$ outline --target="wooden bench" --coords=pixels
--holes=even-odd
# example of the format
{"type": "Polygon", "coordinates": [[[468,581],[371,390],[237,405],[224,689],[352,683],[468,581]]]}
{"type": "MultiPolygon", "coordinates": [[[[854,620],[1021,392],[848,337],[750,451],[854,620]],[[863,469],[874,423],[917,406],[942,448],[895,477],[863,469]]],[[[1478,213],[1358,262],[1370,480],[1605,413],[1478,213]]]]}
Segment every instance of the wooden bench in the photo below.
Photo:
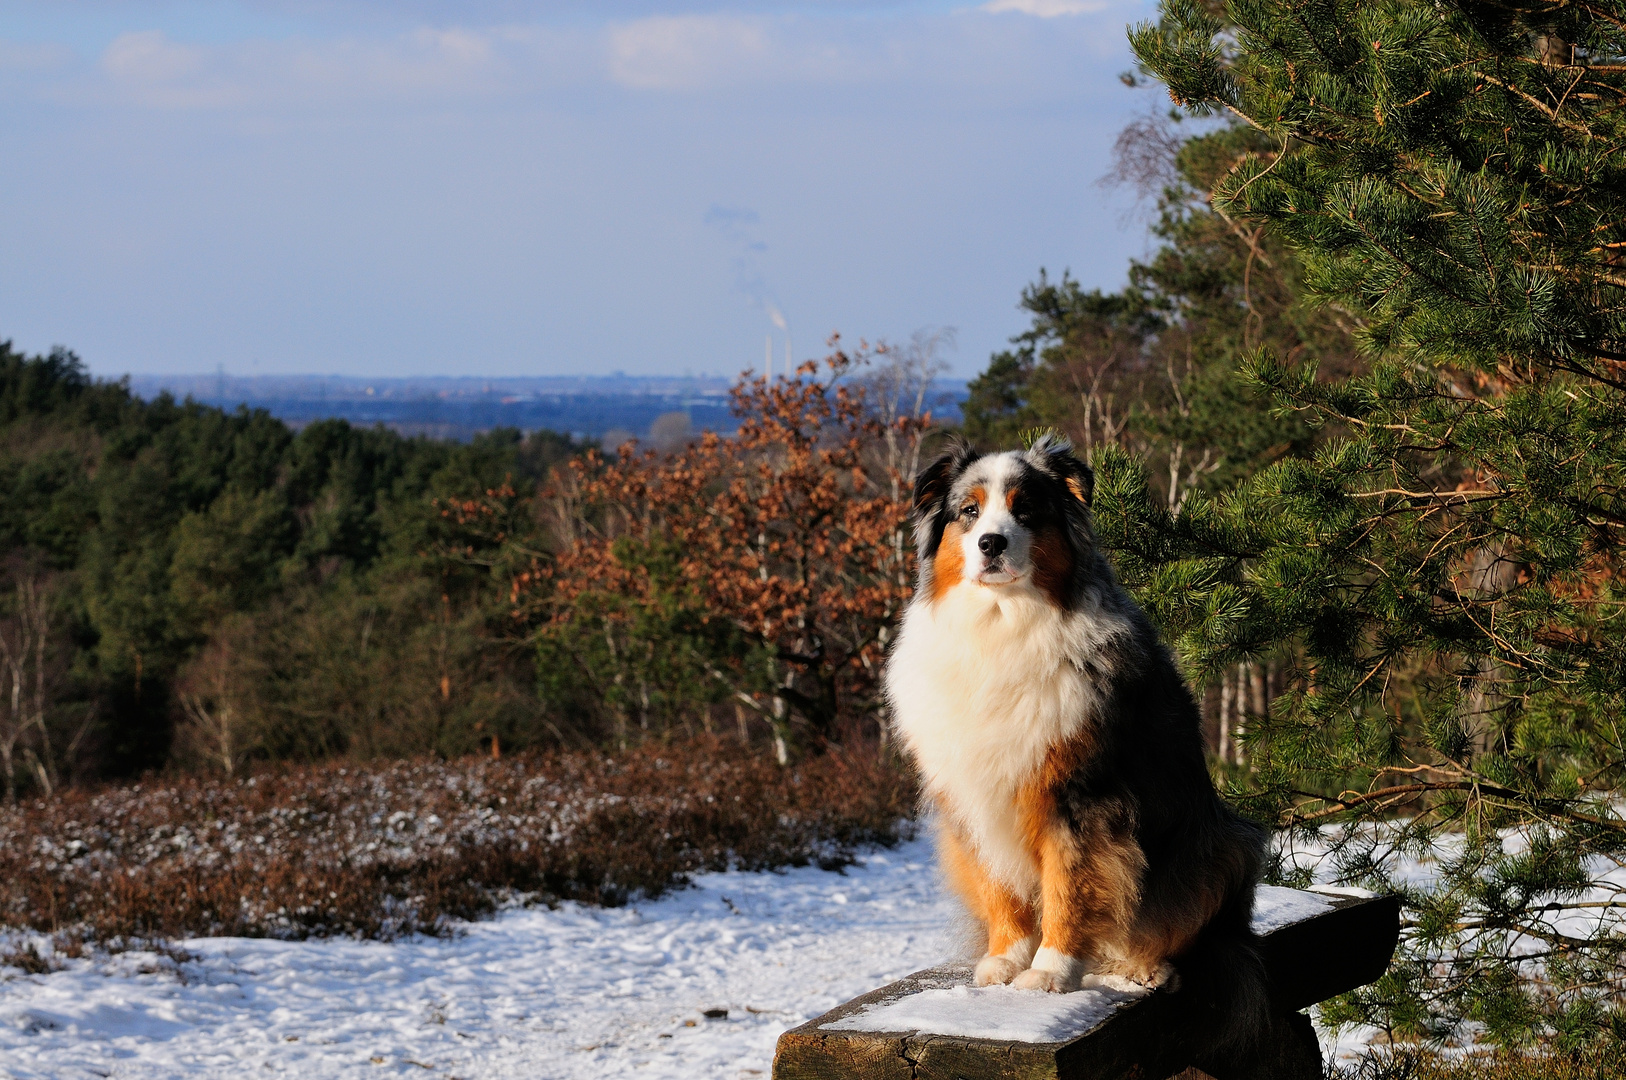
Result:
{"type": "Polygon", "coordinates": [[[1159,1080],[1191,1068],[1221,1080],[1310,1080],[1324,1075],[1319,1043],[1304,1008],[1377,979],[1386,970],[1399,936],[1399,897],[1360,898],[1262,887],[1254,918],[1271,983],[1275,1018],[1246,1060],[1191,1060],[1168,1035],[1185,1025],[1187,1004],[1178,991],[1133,995],[1105,988],[1057,996],[1001,987],[972,990],[969,962],[925,969],[849,1002],[779,1037],[773,1068],[773,1080],[1159,1080]],[[1013,1023],[1030,1042],[992,1036],[1013,1031],[1013,1023]],[[907,1030],[877,1030],[890,1025],[907,1030]]]}

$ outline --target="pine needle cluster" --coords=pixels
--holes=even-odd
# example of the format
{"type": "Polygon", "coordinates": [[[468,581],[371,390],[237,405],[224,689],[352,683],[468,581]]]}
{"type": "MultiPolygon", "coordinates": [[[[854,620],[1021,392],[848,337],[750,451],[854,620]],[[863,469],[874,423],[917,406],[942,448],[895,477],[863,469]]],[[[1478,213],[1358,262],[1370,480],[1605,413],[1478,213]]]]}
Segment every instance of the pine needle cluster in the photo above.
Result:
{"type": "MultiPolygon", "coordinates": [[[[1277,406],[1323,432],[1314,453],[1277,461],[1225,495],[1195,494],[1172,511],[1122,453],[1099,457],[1098,524],[1128,579],[1170,633],[1199,678],[1241,661],[1269,658],[1292,668],[1298,687],[1246,732],[1251,770],[1236,793],[1254,813],[1283,827],[1296,845],[1329,850],[1344,881],[1404,891],[1410,906],[1401,961],[1383,981],[1326,1009],[1328,1020],[1379,1024],[1398,1034],[1580,1044],[1626,1029],[1626,823],[1620,796],[1626,780],[1626,567],[1626,77],[1626,3],[1559,0],[1234,0],[1225,7],[1166,0],[1161,21],[1131,30],[1137,57],[1193,113],[1228,113],[1255,128],[1268,148],[1245,154],[1212,192],[1216,212],[1284,238],[1302,264],[1308,294],[1351,320],[1368,361],[1360,373],[1333,377],[1263,349],[1246,360],[1245,376],[1277,406]]],[[[1288,850],[1277,872],[1289,883],[1307,873],[1288,850]]]]}

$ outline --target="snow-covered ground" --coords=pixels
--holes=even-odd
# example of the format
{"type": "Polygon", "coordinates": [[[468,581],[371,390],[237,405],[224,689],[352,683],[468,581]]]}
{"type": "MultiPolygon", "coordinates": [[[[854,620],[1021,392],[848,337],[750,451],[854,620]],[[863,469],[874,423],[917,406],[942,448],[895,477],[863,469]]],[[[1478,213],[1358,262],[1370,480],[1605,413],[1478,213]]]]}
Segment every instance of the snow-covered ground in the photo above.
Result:
{"type": "MultiPolygon", "coordinates": [[[[13,1078],[252,1076],[292,1073],[304,1080],[355,1074],[553,1080],[609,1076],[749,1078],[768,1075],[778,1033],[872,988],[953,955],[957,910],[938,883],[928,840],[870,853],[843,874],[808,868],[779,873],[713,873],[660,900],[611,910],[577,906],[509,910],[490,920],[465,925],[450,940],[420,937],[396,942],[203,938],[180,943],[190,960],[140,953],[68,961],[59,972],[0,980],[0,1075],[13,1078]]],[[[1255,919],[1263,930],[1325,903],[1287,890],[1264,889],[1255,919]]]]}
{"type": "Polygon", "coordinates": [[[452,939],[282,941],[234,938],[193,939],[179,944],[194,957],[176,966],[150,953],[68,961],[61,972],[0,980],[0,1075],[13,1078],[256,1076],[290,1073],[306,1080],[359,1074],[543,1080],[614,1076],[747,1078],[768,1075],[777,1035],[838,1003],[948,956],[954,909],[938,886],[929,844],[923,839],[867,854],[844,874],[808,868],[779,873],[723,873],[698,876],[695,887],[619,910],[575,906],[513,910],[465,927],[452,939]],[[728,1009],[726,1018],[705,1018],[707,1010],[728,1009]]]}

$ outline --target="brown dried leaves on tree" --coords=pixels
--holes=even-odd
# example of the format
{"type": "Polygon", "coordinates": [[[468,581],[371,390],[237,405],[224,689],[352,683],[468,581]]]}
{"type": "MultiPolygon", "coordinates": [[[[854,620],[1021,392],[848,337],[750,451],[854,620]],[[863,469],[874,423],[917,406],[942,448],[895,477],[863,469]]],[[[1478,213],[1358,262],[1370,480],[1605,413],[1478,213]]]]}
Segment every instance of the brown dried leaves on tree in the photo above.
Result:
{"type": "Polygon", "coordinates": [[[822,364],[804,362],[792,378],[742,380],[730,393],[741,428],[731,439],[709,432],[665,455],[625,446],[612,461],[591,452],[539,494],[538,508],[560,540],[556,558],[514,575],[515,607],[554,627],[575,621],[587,607],[622,621],[676,593],[691,598],[702,622],[720,620],[761,658],[760,665],[708,658],[706,674],[735,705],[744,705],[770,723],[782,752],[787,741],[825,742],[845,725],[869,723],[879,712],[878,677],[890,629],[912,591],[913,558],[907,534],[907,466],[930,422],[929,414],[881,420],[851,376],[885,348],[849,353],[837,348],[822,364]],[[628,551],[663,551],[661,577],[628,551]],[[614,606],[590,604],[604,595],[617,598],[614,606]]]}

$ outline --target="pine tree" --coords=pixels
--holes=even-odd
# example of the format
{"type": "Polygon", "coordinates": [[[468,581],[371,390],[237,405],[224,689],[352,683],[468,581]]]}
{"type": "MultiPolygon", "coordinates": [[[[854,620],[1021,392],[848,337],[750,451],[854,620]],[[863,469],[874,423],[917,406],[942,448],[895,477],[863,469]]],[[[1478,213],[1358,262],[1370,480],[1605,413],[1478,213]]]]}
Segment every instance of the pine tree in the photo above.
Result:
{"type": "MultiPolygon", "coordinates": [[[[1126,455],[1100,459],[1097,510],[1102,538],[1199,678],[1241,661],[1271,658],[1289,667],[1300,689],[1250,723],[1239,798],[1298,845],[1328,846],[1344,881],[1404,891],[1410,905],[1402,956],[1383,982],[1322,1014],[1440,1038],[1471,1026],[1504,1044],[1550,1036],[1565,1045],[1626,1031],[1626,819],[1618,808],[1626,771],[1626,588],[1621,563],[1626,517],[1626,6],[1618,1],[1232,0],[1222,13],[1193,0],[1165,0],[1162,22],[1131,30],[1136,56],[1190,112],[1239,118],[1263,142],[1214,184],[1215,211],[1287,242],[1303,267],[1307,295],[1352,323],[1370,366],[1342,376],[1263,348],[1247,358],[1244,375],[1288,412],[1324,428],[1315,453],[1273,463],[1224,496],[1195,495],[1172,514],[1126,455]]],[[[1288,852],[1277,873],[1292,882],[1306,873],[1288,852]]]]}
{"type": "Polygon", "coordinates": [[[1116,292],[1086,291],[1066,272],[1058,282],[1043,271],[1022,293],[1020,307],[1031,314],[1032,323],[971,382],[963,409],[965,434],[985,446],[1012,446],[1022,431],[1048,425],[1066,434],[1086,461],[1102,446],[1118,446],[1142,458],[1155,477],[1158,494],[1176,507],[1192,489],[1225,491],[1271,460],[1308,451],[1317,433],[1297,415],[1272,415],[1269,399],[1237,376],[1242,356],[1264,343],[1290,359],[1309,352],[1340,373],[1358,366],[1346,317],[1305,304],[1300,283],[1302,269],[1282,243],[1258,226],[1244,226],[1211,207],[1209,189],[1243,155],[1271,145],[1260,133],[1243,125],[1195,128],[1156,115],[1128,126],[1120,137],[1114,180],[1135,185],[1143,196],[1155,196],[1159,214],[1150,231],[1160,244],[1149,260],[1131,262],[1127,286],[1116,292]]]}

